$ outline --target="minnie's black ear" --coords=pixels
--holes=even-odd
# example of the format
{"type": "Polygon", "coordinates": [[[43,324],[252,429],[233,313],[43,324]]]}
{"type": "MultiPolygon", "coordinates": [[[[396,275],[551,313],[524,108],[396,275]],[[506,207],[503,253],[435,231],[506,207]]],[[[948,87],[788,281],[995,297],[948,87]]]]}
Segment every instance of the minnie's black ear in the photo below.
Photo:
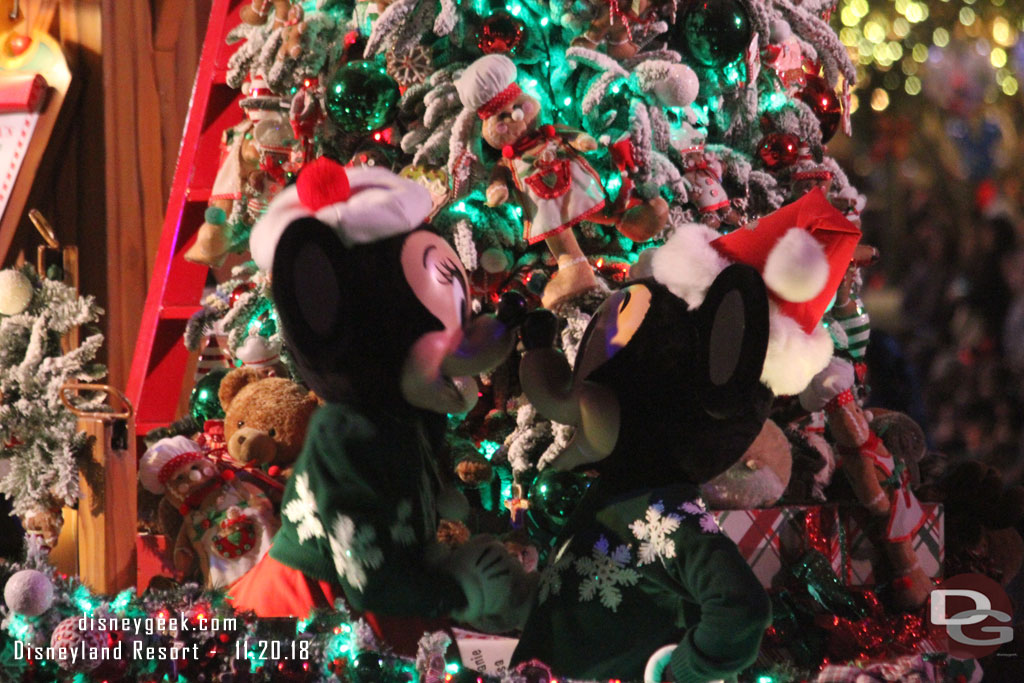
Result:
{"type": "Polygon", "coordinates": [[[698,396],[707,412],[717,418],[730,417],[750,403],[751,394],[757,387],[762,371],[769,336],[769,316],[767,292],[762,278],[754,268],[743,264],[734,264],[723,270],[712,284],[703,303],[696,313],[699,334],[697,375],[699,379],[698,396]]]}
{"type": "Polygon", "coordinates": [[[275,304],[289,350],[309,387],[322,397],[327,398],[336,393],[338,353],[344,346],[347,301],[343,290],[347,269],[346,250],[333,230],[316,218],[302,218],[291,223],[282,234],[275,251],[272,272],[272,288],[275,304]]]}

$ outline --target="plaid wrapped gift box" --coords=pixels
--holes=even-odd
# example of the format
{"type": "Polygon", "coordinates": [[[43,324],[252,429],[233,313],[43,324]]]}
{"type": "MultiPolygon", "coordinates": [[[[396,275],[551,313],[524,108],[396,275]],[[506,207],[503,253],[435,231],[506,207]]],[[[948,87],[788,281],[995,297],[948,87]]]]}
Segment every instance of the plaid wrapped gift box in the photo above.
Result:
{"type": "Polygon", "coordinates": [[[785,576],[782,570],[811,549],[817,550],[826,556],[836,571],[840,568],[839,527],[838,517],[834,506],[780,506],[762,509],[724,510],[712,512],[722,532],[735,542],[741,553],[765,588],[778,588],[785,576]]]}
{"type": "MultiPolygon", "coordinates": [[[[827,558],[838,576],[849,586],[873,585],[874,577],[871,562],[877,555],[877,550],[864,534],[864,519],[858,506],[829,504],[817,506],[783,506],[761,509],[712,511],[722,531],[735,542],[764,588],[780,588],[784,578],[783,570],[809,550],[817,550],[827,558]]],[[[941,577],[944,557],[944,532],[942,506],[937,504],[921,504],[927,519],[913,539],[914,549],[924,571],[931,577],[941,577]]]]}
{"type": "MultiPolygon", "coordinates": [[[[843,528],[847,559],[844,564],[837,568],[837,573],[846,584],[852,586],[874,585],[876,582],[871,561],[878,556],[878,550],[870,540],[864,530],[867,522],[867,517],[862,507],[851,505],[841,505],[838,509],[838,515],[843,528]]],[[[920,503],[924,514],[924,522],[918,531],[912,538],[913,549],[923,571],[931,578],[941,578],[943,570],[944,556],[944,520],[942,504],[932,503],[920,503]]]]}

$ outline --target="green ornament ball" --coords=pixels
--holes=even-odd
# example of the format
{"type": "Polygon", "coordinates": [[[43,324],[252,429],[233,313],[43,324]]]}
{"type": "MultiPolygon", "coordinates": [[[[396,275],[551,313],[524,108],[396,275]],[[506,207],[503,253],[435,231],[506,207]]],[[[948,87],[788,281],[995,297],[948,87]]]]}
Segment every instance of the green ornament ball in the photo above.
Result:
{"type": "Polygon", "coordinates": [[[549,467],[541,471],[530,487],[528,498],[530,513],[539,526],[553,531],[562,528],[580,502],[591,482],[590,478],[580,473],[559,471],[549,467]]]}
{"type": "Polygon", "coordinates": [[[190,396],[189,403],[189,414],[201,424],[207,420],[216,420],[223,419],[225,415],[218,396],[219,387],[228,370],[223,368],[218,368],[210,371],[197,382],[190,396]]]}
{"type": "Polygon", "coordinates": [[[392,121],[397,113],[396,106],[400,96],[399,86],[382,68],[371,62],[362,61],[346,64],[338,69],[327,84],[325,102],[328,118],[344,132],[353,133],[374,131],[384,127],[392,121]]]}
{"type": "Polygon", "coordinates": [[[373,652],[363,652],[356,656],[354,663],[354,669],[352,679],[357,683],[381,683],[384,677],[383,665],[384,663],[380,656],[373,652]]]}
{"type": "Polygon", "coordinates": [[[676,48],[681,48],[702,65],[711,68],[721,68],[742,57],[752,38],[751,24],[747,12],[738,0],[704,0],[692,4],[681,19],[680,25],[681,31],[677,32],[676,48]]]}

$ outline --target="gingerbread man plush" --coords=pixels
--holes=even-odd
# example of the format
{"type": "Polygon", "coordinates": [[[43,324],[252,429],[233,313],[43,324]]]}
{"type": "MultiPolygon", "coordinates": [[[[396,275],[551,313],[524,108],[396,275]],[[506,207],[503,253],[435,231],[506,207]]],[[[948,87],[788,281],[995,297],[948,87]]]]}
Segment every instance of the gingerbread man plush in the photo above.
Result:
{"type": "Polygon", "coordinates": [[[667,221],[667,204],[659,197],[620,216],[609,215],[606,209],[605,193],[599,176],[580,153],[597,149],[597,141],[585,133],[538,123],[541,111],[539,100],[522,91],[517,82],[517,66],[505,55],[493,54],[478,59],[466,69],[456,83],[460,99],[467,111],[474,112],[482,121],[481,136],[488,145],[501,152],[501,159],[493,170],[486,194],[488,206],[496,206],[505,202],[512,192],[523,210],[524,236],[529,243],[545,242],[557,260],[558,272],[545,289],[542,302],[550,307],[596,286],[595,275],[571,230],[583,221],[618,225],[624,234],[640,232],[623,227],[622,223],[656,223],[655,234],[667,221]]]}
{"type": "Polygon", "coordinates": [[[230,472],[222,472],[216,463],[207,458],[200,445],[183,436],[161,439],[146,451],[139,463],[139,480],[149,492],[164,495],[166,500],[177,507],[184,517],[174,549],[174,565],[180,576],[187,576],[198,567],[208,588],[224,588],[242,576],[258,562],[268,550],[279,523],[273,512],[273,505],[266,495],[255,485],[234,478],[230,472]]]}

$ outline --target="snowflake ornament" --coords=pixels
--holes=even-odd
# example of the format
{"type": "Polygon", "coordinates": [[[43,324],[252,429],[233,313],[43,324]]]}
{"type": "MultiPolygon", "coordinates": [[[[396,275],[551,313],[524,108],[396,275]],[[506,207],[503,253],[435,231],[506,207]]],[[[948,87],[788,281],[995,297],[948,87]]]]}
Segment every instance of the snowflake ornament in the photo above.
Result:
{"type": "Polygon", "coordinates": [[[639,573],[634,569],[627,567],[631,560],[629,546],[624,544],[619,546],[609,555],[609,543],[606,537],[602,535],[593,548],[592,557],[579,558],[575,563],[576,571],[582,578],[579,589],[579,601],[590,601],[598,594],[603,606],[615,612],[622,600],[621,586],[635,586],[639,580],[639,573]]]}
{"type": "Polygon", "coordinates": [[[383,554],[376,544],[376,532],[372,526],[365,526],[357,530],[355,522],[348,516],[339,514],[332,528],[329,541],[337,573],[358,590],[362,590],[366,581],[366,569],[377,569],[383,564],[383,554]]]}
{"type": "Polygon", "coordinates": [[[412,512],[412,503],[407,499],[401,500],[396,509],[396,521],[391,525],[389,530],[392,541],[398,545],[407,546],[414,544],[416,540],[414,531],[410,523],[410,519],[412,512]]]}
{"type": "Polygon", "coordinates": [[[283,508],[283,513],[288,520],[297,525],[297,531],[300,544],[310,539],[322,538],[326,535],[322,524],[318,516],[315,500],[309,485],[308,473],[304,472],[296,477],[296,496],[283,508]]]}
{"type": "Polygon", "coordinates": [[[409,51],[398,55],[393,49],[388,51],[386,57],[386,71],[403,89],[425,82],[433,71],[431,50],[425,46],[417,45],[409,51]]]}
{"type": "Polygon", "coordinates": [[[567,552],[570,542],[566,541],[551,563],[540,572],[538,591],[538,600],[542,605],[550,595],[558,595],[562,587],[562,581],[561,572],[571,567],[575,558],[571,553],[567,552]]]}
{"type": "Polygon", "coordinates": [[[696,518],[701,531],[708,534],[715,533],[721,533],[721,530],[713,515],[709,513],[702,499],[698,498],[693,501],[688,501],[681,504],[678,509],[686,517],[696,518]]]}
{"type": "Polygon", "coordinates": [[[643,565],[651,563],[660,558],[668,559],[676,556],[675,542],[669,537],[679,526],[681,518],[674,514],[664,514],[664,505],[659,502],[648,507],[645,517],[646,521],[638,520],[628,525],[635,537],[642,542],[638,552],[638,565],[643,565]]]}

